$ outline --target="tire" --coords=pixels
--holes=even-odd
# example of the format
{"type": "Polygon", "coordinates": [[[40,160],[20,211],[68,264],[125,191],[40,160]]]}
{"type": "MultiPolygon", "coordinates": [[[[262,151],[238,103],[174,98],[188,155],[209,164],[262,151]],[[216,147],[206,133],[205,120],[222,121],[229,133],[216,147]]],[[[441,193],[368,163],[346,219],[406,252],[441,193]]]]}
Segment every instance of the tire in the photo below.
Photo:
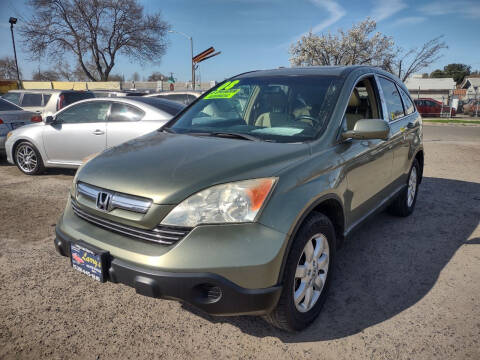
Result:
{"type": "Polygon", "coordinates": [[[419,164],[416,158],[413,163],[408,176],[407,185],[405,189],[401,191],[401,192],[389,207],[388,212],[395,216],[406,217],[413,213],[417,199],[418,193],[420,175],[421,173],[419,164]],[[411,192],[414,189],[413,199],[411,196],[411,192]],[[414,183],[412,188],[411,180],[412,182],[414,177],[414,183]]]}
{"type": "Polygon", "coordinates": [[[24,141],[17,145],[15,149],[14,159],[15,163],[20,170],[24,173],[28,175],[38,175],[44,172],[45,169],[42,158],[39,152],[34,145],[27,141],[24,141]]]}
{"type": "Polygon", "coordinates": [[[333,263],[336,247],[336,239],[334,227],[328,217],[319,213],[313,213],[307,217],[294,238],[287,260],[282,281],[283,287],[277,306],[272,312],[264,316],[265,320],[274,326],[287,331],[299,331],[310,325],[318,316],[326,299],[332,278],[333,263]],[[307,243],[311,243],[314,256],[308,264],[305,251],[307,243]],[[306,276],[301,278],[297,276],[297,267],[304,267],[306,276]],[[313,289],[310,293],[311,304],[307,305],[307,295],[310,283],[313,289]],[[306,288],[302,301],[302,296],[298,296],[299,302],[295,303],[295,293],[299,294],[306,288]],[[323,249],[318,251],[318,260],[314,264],[315,252],[318,246],[323,249]],[[318,287],[316,280],[320,283],[323,279],[323,287],[318,287]],[[306,271],[310,267],[310,274],[306,271]],[[307,279],[306,283],[303,279],[307,279]]]}

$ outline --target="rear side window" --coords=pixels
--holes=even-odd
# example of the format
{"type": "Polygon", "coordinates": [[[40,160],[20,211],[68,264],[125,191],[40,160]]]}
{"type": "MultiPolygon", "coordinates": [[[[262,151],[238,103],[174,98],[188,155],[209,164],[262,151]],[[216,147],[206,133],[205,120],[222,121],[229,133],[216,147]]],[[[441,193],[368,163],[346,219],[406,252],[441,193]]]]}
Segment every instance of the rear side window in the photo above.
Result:
{"type": "Polygon", "coordinates": [[[25,107],[38,107],[42,106],[42,94],[26,93],[23,96],[22,102],[22,106],[25,107]]]}
{"type": "Polygon", "coordinates": [[[401,96],[403,101],[405,113],[407,115],[411,114],[415,112],[415,109],[411,99],[410,98],[401,88],[399,88],[401,96]]]}
{"type": "Polygon", "coordinates": [[[143,111],[135,107],[129,105],[118,103],[113,103],[111,108],[111,112],[109,117],[109,121],[114,122],[122,122],[139,121],[144,115],[143,111]]]}
{"type": "Polygon", "coordinates": [[[62,107],[72,104],[78,101],[93,98],[95,97],[93,93],[89,92],[72,92],[70,93],[62,93],[63,99],[62,103],[62,107]]]}
{"type": "Polygon", "coordinates": [[[404,112],[402,102],[396,86],[393,82],[384,78],[380,77],[379,81],[382,88],[387,108],[389,119],[389,121],[393,121],[404,116],[404,112]]]}
{"type": "Polygon", "coordinates": [[[21,108],[3,99],[0,99],[0,111],[9,111],[22,110],[21,108]]]}
{"type": "Polygon", "coordinates": [[[2,96],[2,97],[7,100],[17,105],[19,105],[20,101],[20,93],[8,93],[2,96]]]}
{"type": "Polygon", "coordinates": [[[43,102],[44,106],[46,106],[51,97],[51,94],[43,94],[43,102]]]}

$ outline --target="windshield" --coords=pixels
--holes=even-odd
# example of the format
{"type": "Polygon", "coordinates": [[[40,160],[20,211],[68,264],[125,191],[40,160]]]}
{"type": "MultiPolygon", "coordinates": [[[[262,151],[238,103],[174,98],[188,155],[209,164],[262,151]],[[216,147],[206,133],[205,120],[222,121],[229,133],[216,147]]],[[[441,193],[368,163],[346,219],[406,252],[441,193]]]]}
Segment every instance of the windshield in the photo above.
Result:
{"type": "Polygon", "coordinates": [[[338,76],[283,76],[240,78],[227,81],[211,91],[193,105],[169,127],[176,133],[237,134],[245,134],[265,141],[288,142],[300,142],[314,139],[325,129],[324,125],[328,122],[340,90],[341,80],[338,76]]]}

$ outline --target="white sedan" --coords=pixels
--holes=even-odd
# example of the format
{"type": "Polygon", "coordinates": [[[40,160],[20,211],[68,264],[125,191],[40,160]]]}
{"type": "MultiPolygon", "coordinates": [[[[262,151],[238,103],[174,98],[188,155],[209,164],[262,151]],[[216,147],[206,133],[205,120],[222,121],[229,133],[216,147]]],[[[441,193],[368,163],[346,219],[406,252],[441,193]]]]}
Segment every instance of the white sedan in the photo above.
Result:
{"type": "Polygon", "coordinates": [[[41,122],[25,126],[11,132],[7,136],[5,147],[8,162],[16,164],[21,171],[30,175],[40,174],[47,167],[77,168],[86,157],[153,131],[161,127],[176,114],[186,106],[164,99],[138,97],[134,99],[120,98],[96,98],[77,102],[48,117],[41,122]]]}

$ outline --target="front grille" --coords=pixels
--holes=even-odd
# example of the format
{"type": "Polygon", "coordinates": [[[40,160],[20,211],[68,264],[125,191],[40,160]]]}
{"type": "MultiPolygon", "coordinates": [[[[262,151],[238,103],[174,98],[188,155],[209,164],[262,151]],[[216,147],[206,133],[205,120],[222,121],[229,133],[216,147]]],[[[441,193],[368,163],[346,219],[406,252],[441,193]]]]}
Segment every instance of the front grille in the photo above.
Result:
{"type": "Polygon", "coordinates": [[[104,219],[88,213],[80,208],[73,198],[71,202],[74,213],[79,217],[91,223],[108,230],[137,239],[158,243],[158,244],[171,245],[181,240],[192,230],[188,228],[168,227],[160,225],[151,230],[147,230],[121,224],[108,220],[104,219]]]}

